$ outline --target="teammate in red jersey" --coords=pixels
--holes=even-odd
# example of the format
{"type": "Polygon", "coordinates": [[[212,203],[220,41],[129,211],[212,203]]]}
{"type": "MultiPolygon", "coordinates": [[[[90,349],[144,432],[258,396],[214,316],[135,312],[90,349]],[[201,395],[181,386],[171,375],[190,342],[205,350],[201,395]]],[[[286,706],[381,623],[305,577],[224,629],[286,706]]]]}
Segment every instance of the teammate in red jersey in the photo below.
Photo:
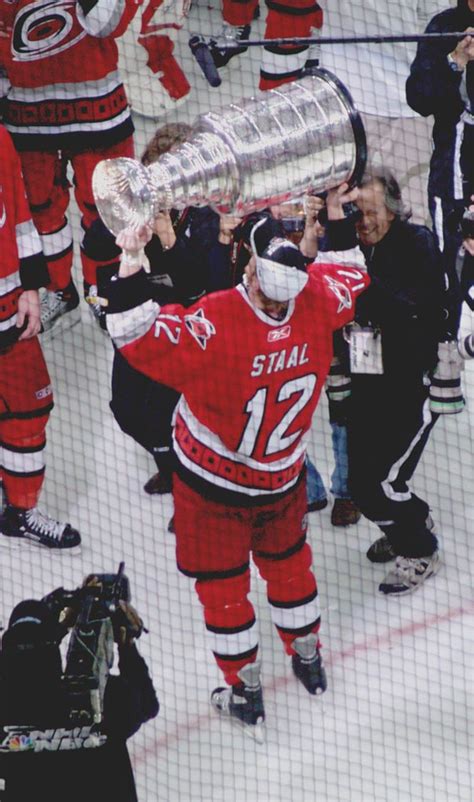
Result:
{"type": "Polygon", "coordinates": [[[324,692],[327,683],[319,651],[320,614],[317,585],[311,568],[312,554],[306,539],[305,437],[333,356],[333,332],[353,319],[355,298],[368,284],[363,257],[356,245],[353,223],[344,219],[342,204],[357,194],[345,185],[328,193],[329,234],[340,252],[323,253],[323,262],[306,267],[307,262],[295,244],[280,237],[269,239],[262,220],[251,231],[252,252],[242,285],[206,296],[188,310],[175,304],[160,308],[148,298],[147,283],[137,251],[146,239],[146,232],[122,231],[117,240],[124,251],[117,280],[111,281],[107,292],[107,326],[117,346],[135,368],[183,393],[176,411],[174,438],[176,469],[173,481],[178,569],[195,579],[215,657],[229,687],[216,689],[212,697],[215,707],[239,721],[259,741],[263,736],[264,713],[255,612],[248,598],[250,587],[250,553],[267,585],[271,615],[298,677],[311,694],[324,692]]]}
{"type": "Polygon", "coordinates": [[[74,548],[80,544],[80,534],[68,524],[61,523],[38,510],[37,505],[45,473],[44,451],[45,443],[45,429],[53,403],[52,387],[37,335],[40,328],[40,309],[38,291],[48,280],[48,274],[39,236],[32,222],[24,187],[19,159],[9,135],[4,127],[0,126],[0,415],[0,476],[7,502],[0,519],[0,534],[14,538],[23,538],[54,549],[74,548]]]}
{"type": "MultiPolygon", "coordinates": [[[[81,213],[83,230],[87,230],[97,215],[91,185],[92,172],[101,159],[133,155],[133,124],[125,91],[117,71],[118,55],[116,40],[124,31],[143,0],[33,0],[0,0],[0,57],[11,85],[5,102],[4,121],[20,154],[27,194],[34,222],[41,236],[50,276],[49,292],[43,297],[41,317],[44,330],[52,329],[59,321],[69,325],[79,321],[77,291],[71,279],[73,252],[72,230],[66,216],[70,186],[66,173],[69,162],[74,172],[74,192],[81,213]]],[[[81,249],[85,297],[91,301],[96,295],[96,271],[99,264],[81,249]]]]}
{"type": "MultiPolygon", "coordinates": [[[[322,27],[323,21],[323,11],[317,0],[265,0],[268,11],[265,30],[265,39],[315,36],[322,27]]],[[[269,45],[264,47],[261,60],[259,89],[264,90],[272,89],[301,77],[304,69],[318,65],[318,45],[304,46],[294,44],[281,46],[269,45]]],[[[222,32],[214,41],[211,47],[211,52],[215,65],[219,68],[226,65],[233,57],[246,51],[246,47],[240,47],[229,50],[220,49],[219,44],[228,44],[230,40],[241,40],[250,39],[251,22],[259,11],[259,0],[223,0],[222,12],[224,23],[222,32]]]]}

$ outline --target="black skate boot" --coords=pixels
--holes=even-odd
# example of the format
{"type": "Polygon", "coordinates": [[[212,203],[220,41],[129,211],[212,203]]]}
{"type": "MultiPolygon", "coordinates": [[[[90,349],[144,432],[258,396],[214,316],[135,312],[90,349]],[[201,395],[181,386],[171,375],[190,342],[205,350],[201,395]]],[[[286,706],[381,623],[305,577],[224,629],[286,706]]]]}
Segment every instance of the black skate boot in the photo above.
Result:
{"type": "Polygon", "coordinates": [[[70,554],[80,551],[81,538],[79,532],[68,523],[62,523],[40,511],[37,507],[25,510],[8,505],[0,518],[0,534],[12,539],[16,538],[30,541],[38,545],[44,546],[52,550],[67,550],[70,554]]]}
{"type": "Polygon", "coordinates": [[[264,725],[265,715],[263,703],[263,696],[260,675],[260,661],[245,665],[238,674],[241,682],[230,687],[218,687],[211,694],[211,704],[220,714],[227,717],[244,729],[245,733],[261,744],[264,743],[264,725]]]}
{"type": "Polygon", "coordinates": [[[293,641],[292,646],[297,653],[292,656],[292,664],[293,672],[310,694],[315,695],[320,695],[327,689],[327,679],[326,674],[319,651],[318,638],[313,632],[305,636],[297,638],[293,641]]]}
{"type": "Polygon", "coordinates": [[[52,291],[44,290],[41,299],[41,333],[48,337],[53,338],[59,331],[63,331],[74,326],[80,322],[79,296],[73,282],[71,281],[68,286],[61,290],[52,291]]]}

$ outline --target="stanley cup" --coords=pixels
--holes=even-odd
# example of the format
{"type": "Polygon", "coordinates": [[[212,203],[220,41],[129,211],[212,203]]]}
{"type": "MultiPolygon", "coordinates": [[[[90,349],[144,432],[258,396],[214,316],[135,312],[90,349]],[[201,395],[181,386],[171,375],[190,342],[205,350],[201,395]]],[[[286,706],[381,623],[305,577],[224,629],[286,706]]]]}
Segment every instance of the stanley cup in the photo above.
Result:
{"type": "Polygon", "coordinates": [[[343,182],[356,183],[365,169],[366,147],[364,128],[346,87],[333,75],[322,69],[297,81],[226,106],[218,112],[209,112],[198,117],[189,140],[162,156],[148,168],[130,158],[105,159],[96,167],[93,178],[93,189],[97,208],[107,227],[115,234],[127,226],[151,225],[160,211],[207,205],[222,213],[243,215],[311,193],[321,193],[343,182]]]}

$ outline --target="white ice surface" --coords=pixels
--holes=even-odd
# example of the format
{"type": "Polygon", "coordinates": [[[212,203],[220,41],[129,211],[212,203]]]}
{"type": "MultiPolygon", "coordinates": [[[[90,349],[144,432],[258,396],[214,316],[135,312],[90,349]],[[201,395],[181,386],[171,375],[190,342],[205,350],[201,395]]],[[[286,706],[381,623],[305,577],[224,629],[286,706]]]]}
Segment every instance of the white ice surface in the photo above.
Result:
{"type": "MultiPolygon", "coordinates": [[[[442,540],[442,570],[416,594],[395,600],[378,596],[377,586],[387,568],[370,564],[364,553],[379,531],[365,519],[351,529],[333,529],[329,509],[310,515],[310,533],[323,613],[322,638],[330,688],[322,698],[309,697],[293,677],[277,635],[272,630],[263,582],[254,575],[252,596],[260,623],[267,730],[266,745],[258,746],[210,711],[209,692],[222,681],[209,653],[200,608],[190,580],[176,572],[173,537],[165,529],[172,512],[171,496],[149,498],[141,488],[155,468],[149,456],[119,430],[108,408],[112,347],[105,335],[100,334],[83,304],[81,325],[44,345],[55,391],[56,406],[49,425],[48,466],[42,505],[51,513],[71,521],[82,532],[83,548],[81,556],[53,555],[33,546],[14,553],[2,548],[0,563],[3,619],[21,598],[42,595],[57,586],[75,587],[88,572],[112,571],[123,558],[131,580],[133,599],[151,633],[140,640],[140,649],[150,665],[161,703],[160,715],[130,741],[141,802],[473,802],[472,754],[474,743],[473,707],[474,607],[472,556],[473,496],[472,429],[474,421],[474,362],[465,371],[465,390],[470,404],[462,415],[445,418],[437,424],[416,475],[415,488],[429,500],[442,540]]],[[[182,58],[193,85],[192,95],[172,119],[193,119],[197,111],[248,93],[256,86],[258,59],[234,59],[223,73],[223,87],[212,91],[188,58],[183,33],[182,58]]],[[[330,433],[324,401],[314,419],[310,451],[326,481],[332,469],[330,433]]],[[[193,6],[189,30],[208,31],[219,27],[218,13],[202,4],[193,6]]],[[[138,151],[155,128],[155,123],[137,116],[138,151]]]]}

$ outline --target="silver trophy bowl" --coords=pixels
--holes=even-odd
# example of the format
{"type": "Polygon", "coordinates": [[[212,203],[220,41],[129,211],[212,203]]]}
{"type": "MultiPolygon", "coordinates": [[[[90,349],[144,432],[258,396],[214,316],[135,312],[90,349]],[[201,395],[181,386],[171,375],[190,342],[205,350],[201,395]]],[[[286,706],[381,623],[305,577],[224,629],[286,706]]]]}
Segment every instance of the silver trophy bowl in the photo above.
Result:
{"type": "Polygon", "coordinates": [[[209,205],[219,212],[243,215],[311,193],[321,193],[344,182],[355,184],[364,171],[366,159],[366,141],[362,122],[348,91],[335,76],[321,68],[300,80],[224,107],[218,112],[209,112],[198,117],[189,140],[146,167],[133,159],[123,158],[105,160],[98,164],[93,174],[93,191],[97,207],[106,226],[115,234],[127,226],[151,225],[159,213],[174,208],[209,205]]]}

